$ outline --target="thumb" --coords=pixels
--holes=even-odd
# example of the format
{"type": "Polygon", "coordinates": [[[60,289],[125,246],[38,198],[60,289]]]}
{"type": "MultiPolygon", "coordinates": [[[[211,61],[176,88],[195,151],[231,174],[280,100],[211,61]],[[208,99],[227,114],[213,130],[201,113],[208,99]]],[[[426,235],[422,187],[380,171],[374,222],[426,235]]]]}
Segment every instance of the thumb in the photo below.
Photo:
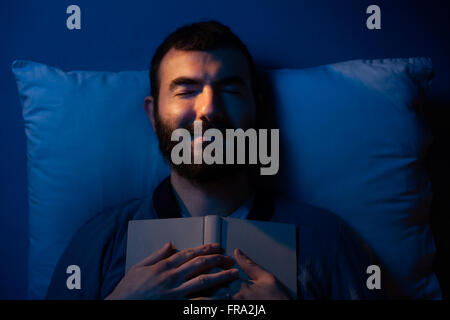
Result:
{"type": "Polygon", "coordinates": [[[253,280],[255,280],[264,275],[266,272],[263,268],[258,265],[252,260],[243,252],[238,248],[236,248],[234,252],[235,257],[237,262],[244,272],[253,280]]]}

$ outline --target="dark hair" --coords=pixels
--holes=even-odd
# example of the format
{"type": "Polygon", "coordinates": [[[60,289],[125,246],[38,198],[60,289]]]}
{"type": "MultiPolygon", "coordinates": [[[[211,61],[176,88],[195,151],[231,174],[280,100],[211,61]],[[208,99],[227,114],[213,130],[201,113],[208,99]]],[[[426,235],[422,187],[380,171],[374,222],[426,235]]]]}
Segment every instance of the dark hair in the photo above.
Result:
{"type": "Polygon", "coordinates": [[[256,99],[256,84],[257,80],[255,67],[253,59],[244,43],[226,26],[216,21],[205,21],[183,26],[179,28],[168,36],[157,49],[152,59],[149,73],[151,89],[151,94],[154,98],[155,112],[157,112],[159,89],[159,82],[158,73],[161,61],[168,51],[172,48],[188,51],[207,51],[216,49],[235,48],[241,51],[245,57],[250,68],[253,95],[256,99]]]}

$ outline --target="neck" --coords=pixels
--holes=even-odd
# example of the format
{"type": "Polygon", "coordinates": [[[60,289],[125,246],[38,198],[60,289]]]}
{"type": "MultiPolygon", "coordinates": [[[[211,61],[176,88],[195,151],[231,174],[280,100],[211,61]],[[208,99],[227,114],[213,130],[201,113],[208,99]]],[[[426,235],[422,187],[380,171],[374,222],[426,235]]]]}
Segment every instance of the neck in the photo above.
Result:
{"type": "Polygon", "coordinates": [[[210,181],[202,183],[191,181],[177,174],[176,170],[171,170],[170,179],[173,187],[183,202],[189,212],[193,216],[203,216],[213,214],[223,216],[227,216],[236,210],[250,198],[252,190],[248,176],[244,171],[236,173],[235,175],[228,176],[216,181],[210,181]]]}

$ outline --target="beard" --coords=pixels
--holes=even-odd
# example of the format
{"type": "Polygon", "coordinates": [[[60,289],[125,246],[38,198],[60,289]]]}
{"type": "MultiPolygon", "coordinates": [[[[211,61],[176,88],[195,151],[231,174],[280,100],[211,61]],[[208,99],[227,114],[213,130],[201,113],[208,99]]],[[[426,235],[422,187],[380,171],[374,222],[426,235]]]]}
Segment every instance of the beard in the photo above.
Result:
{"type": "MultiPolygon", "coordinates": [[[[208,164],[204,163],[200,164],[194,164],[194,152],[192,142],[191,145],[191,159],[190,164],[183,163],[179,164],[172,163],[171,154],[172,150],[179,142],[175,141],[171,141],[172,132],[178,128],[173,128],[167,123],[162,122],[157,112],[155,112],[155,129],[159,144],[160,151],[164,157],[169,163],[172,169],[176,171],[181,176],[186,178],[191,181],[200,183],[220,180],[225,177],[232,176],[249,169],[250,165],[246,164],[236,164],[236,159],[233,164],[216,164],[218,163],[208,164]]],[[[207,129],[214,128],[219,130],[225,138],[226,129],[235,129],[228,118],[223,116],[217,116],[210,120],[202,120],[202,136],[207,129]]],[[[194,137],[194,123],[181,128],[188,130],[191,136],[194,137]]],[[[223,149],[223,154],[225,159],[226,144],[224,138],[223,149]]],[[[202,154],[206,145],[211,142],[202,142],[202,154]]]]}

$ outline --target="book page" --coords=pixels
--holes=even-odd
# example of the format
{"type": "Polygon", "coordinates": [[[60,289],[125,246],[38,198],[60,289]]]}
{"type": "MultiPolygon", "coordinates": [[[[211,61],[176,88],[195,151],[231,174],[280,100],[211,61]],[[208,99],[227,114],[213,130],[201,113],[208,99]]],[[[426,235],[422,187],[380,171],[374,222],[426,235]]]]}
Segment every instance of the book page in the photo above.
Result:
{"type": "Polygon", "coordinates": [[[188,218],[155,219],[141,220],[135,220],[129,221],[127,243],[126,266],[126,273],[130,267],[139,262],[149,255],[162,247],[166,242],[171,241],[177,250],[181,250],[202,245],[204,228],[203,223],[203,217],[192,217],[188,218]]]}
{"type": "MultiPolygon", "coordinates": [[[[234,257],[233,253],[235,248],[239,248],[251,258],[256,263],[270,272],[285,286],[292,298],[297,298],[297,267],[296,244],[296,229],[294,225],[278,223],[230,218],[223,218],[222,227],[222,245],[227,255],[234,257]]],[[[230,288],[232,295],[237,291],[236,282],[230,288]]],[[[240,274],[243,279],[249,279],[241,269],[240,274]]]]}

